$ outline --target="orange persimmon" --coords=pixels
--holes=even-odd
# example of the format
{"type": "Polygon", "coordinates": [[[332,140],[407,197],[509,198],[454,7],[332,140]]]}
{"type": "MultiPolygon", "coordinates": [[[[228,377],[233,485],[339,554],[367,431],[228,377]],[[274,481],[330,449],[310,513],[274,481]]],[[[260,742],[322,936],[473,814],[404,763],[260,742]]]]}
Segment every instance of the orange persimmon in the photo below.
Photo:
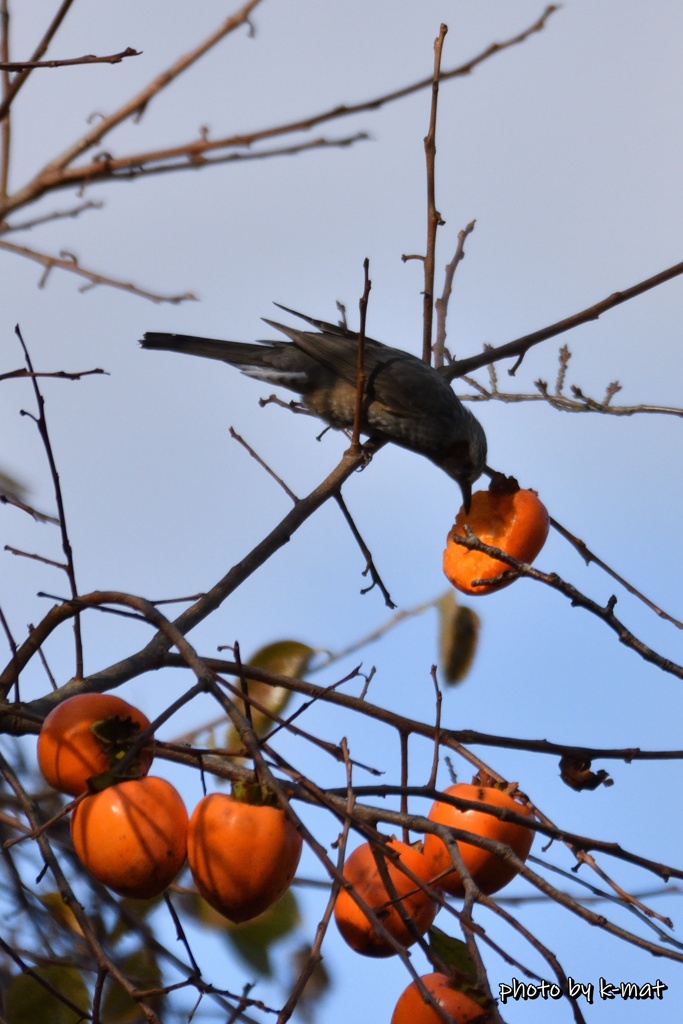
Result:
{"type": "Polygon", "coordinates": [[[465,526],[469,527],[480,541],[501,550],[522,562],[531,563],[545,544],[549,528],[549,515],[536,493],[530,490],[516,488],[516,482],[510,481],[473,494],[469,515],[462,507],[448,536],[443,558],[443,572],[458,590],[471,595],[488,593],[508,585],[512,580],[474,586],[472,581],[492,579],[509,570],[508,564],[481,551],[467,548],[455,542],[454,536],[465,536],[465,526]]]}
{"type": "Polygon", "coordinates": [[[188,837],[188,860],[194,881],[201,896],[214,908],[234,923],[242,923],[255,917],[273,905],[288,889],[296,871],[302,850],[302,839],[291,821],[279,806],[268,803],[250,803],[222,793],[212,793],[201,799],[191,816],[188,837]]]}
{"type": "Polygon", "coordinates": [[[121,896],[133,898],[151,898],[163,892],[174,879],[186,861],[188,818],[183,801],[176,789],[166,780],[151,775],[140,779],[124,781],[85,797],[74,809],[71,819],[71,833],[76,853],[91,874],[121,896]]]}
{"type": "MultiPolygon", "coordinates": [[[[388,892],[377,865],[375,854],[382,856],[381,848],[364,843],[353,851],[346,861],[343,874],[354,890],[373,911],[386,930],[403,946],[408,947],[416,941],[416,936],[403,919],[396,905],[396,896],[400,897],[401,906],[411,919],[418,933],[422,934],[430,927],[439,908],[439,903],[388,858],[384,857],[388,876],[396,892],[395,896],[388,892]]],[[[343,938],[357,952],[374,957],[386,957],[396,954],[393,946],[375,930],[375,926],[346,889],[340,889],[336,900],[334,914],[336,923],[343,938]]],[[[429,861],[414,847],[393,838],[385,845],[398,854],[399,862],[427,884],[433,872],[429,861]]]]}
{"type": "MultiPolygon", "coordinates": [[[[68,698],[52,709],[43,722],[37,744],[37,756],[40,769],[47,782],[57,790],[75,796],[87,791],[89,778],[115,768],[140,731],[148,727],[150,722],[142,712],[116,695],[105,693],[83,693],[68,698]]],[[[134,763],[129,766],[126,778],[146,775],[153,760],[153,736],[140,751],[134,763]]]]}
{"type": "MultiPolygon", "coordinates": [[[[421,977],[420,979],[439,1006],[459,1024],[488,1024],[493,1020],[493,1016],[471,997],[452,987],[449,978],[444,974],[436,972],[421,977]]],[[[425,1001],[414,981],[404,990],[395,1007],[390,1024],[443,1024],[443,1018],[434,1007],[425,1001]]]]}
{"type": "MultiPolygon", "coordinates": [[[[509,846],[521,861],[526,860],[533,842],[534,830],[477,810],[459,810],[453,805],[436,800],[429,813],[429,819],[440,824],[465,830],[481,837],[495,839],[509,846]]],[[[458,839],[458,848],[466,868],[482,893],[489,895],[499,890],[515,877],[517,869],[490,851],[458,839]]],[[[464,888],[460,875],[454,868],[443,877],[436,877],[452,867],[451,855],[444,841],[433,833],[426,833],[424,844],[424,855],[430,863],[434,885],[457,897],[464,897],[464,888]]],[[[444,790],[445,795],[483,803],[510,810],[520,815],[532,818],[532,813],[525,805],[515,800],[507,791],[474,783],[458,783],[444,790]]]]}

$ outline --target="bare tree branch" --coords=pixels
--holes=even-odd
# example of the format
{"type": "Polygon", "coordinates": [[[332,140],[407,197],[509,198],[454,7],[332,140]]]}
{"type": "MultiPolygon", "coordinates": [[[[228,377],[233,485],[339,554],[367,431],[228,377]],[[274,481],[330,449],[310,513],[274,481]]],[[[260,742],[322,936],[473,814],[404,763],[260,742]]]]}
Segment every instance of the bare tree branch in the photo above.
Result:
{"type": "Polygon", "coordinates": [[[544,402],[559,411],[573,413],[595,413],[619,417],[628,417],[641,414],[652,414],[674,416],[679,418],[683,417],[683,408],[679,407],[656,405],[641,403],[634,405],[615,405],[597,401],[586,396],[580,388],[572,386],[573,399],[566,395],[553,395],[548,392],[546,382],[541,380],[534,381],[540,393],[522,393],[502,392],[497,389],[489,390],[470,378],[462,378],[476,390],[477,395],[459,395],[461,401],[498,401],[508,404],[535,402],[544,402]]]}
{"type": "MultiPolygon", "coordinates": [[[[49,466],[57,510],[58,525],[60,530],[62,549],[66,563],[63,567],[68,580],[72,598],[76,597],[78,592],[73,551],[68,532],[61,484],[45,412],[45,401],[35,376],[31,358],[18,324],[14,330],[23,351],[27,368],[29,372],[37,409],[37,415],[31,415],[37,427],[49,466]]],[[[83,649],[80,614],[74,616],[75,672],[76,677],[83,678],[83,649]]]]}
{"type": "Polygon", "coordinates": [[[616,292],[584,310],[537,331],[502,345],[488,348],[480,354],[452,362],[442,371],[449,381],[472,372],[477,369],[505,358],[517,357],[514,366],[508,371],[510,375],[514,375],[528,350],[535,345],[588,322],[598,319],[603,313],[678,276],[683,275],[683,261],[625,290],[616,292]]]}
{"type": "MultiPolygon", "coordinates": [[[[366,462],[366,454],[362,450],[357,455],[346,453],[338,465],[319,486],[297,503],[276,527],[219,581],[179,616],[173,623],[174,629],[185,634],[220,606],[227,597],[281,547],[289,541],[293,532],[327,501],[336,495],[346,479],[366,462]]],[[[128,679],[135,677],[142,671],[156,668],[170,645],[163,633],[158,633],[143,649],[104,670],[99,681],[91,677],[93,689],[105,691],[128,679]]],[[[31,633],[0,677],[0,690],[11,687],[20,672],[45,640],[59,624],[73,615],[83,599],[75,604],[68,602],[51,610],[31,633]]]]}
{"type": "Polygon", "coordinates": [[[81,267],[73,254],[61,253],[57,257],[6,241],[0,239],[0,249],[25,257],[41,264],[45,268],[38,287],[44,287],[52,269],[60,269],[84,278],[89,283],[80,290],[86,290],[97,285],[105,285],[123,290],[158,303],[178,304],[184,301],[196,300],[196,296],[191,293],[176,295],[163,295],[146,290],[130,282],[124,282],[103,274],[81,267]]]}
{"type": "Polygon", "coordinates": [[[444,363],[448,306],[452,292],[453,282],[456,270],[459,264],[465,257],[464,247],[466,239],[475,229],[476,221],[472,220],[467,226],[458,233],[458,241],[453,258],[450,263],[446,265],[443,292],[435,301],[435,311],[437,319],[436,338],[433,348],[435,368],[441,367],[444,363]]]}
{"type": "MultiPolygon", "coordinates": [[[[237,162],[262,160],[267,158],[293,155],[321,148],[344,148],[369,138],[366,132],[358,132],[338,139],[321,138],[279,147],[243,152],[231,152],[210,157],[204,155],[210,148],[204,138],[167,150],[161,150],[117,158],[108,153],[99,154],[91,163],[61,170],[42,180],[41,192],[90,184],[100,181],[129,181],[136,178],[173,172],[202,169],[208,166],[237,162]]],[[[13,203],[15,197],[11,197],[9,203],[13,203]]],[[[226,145],[233,144],[226,140],[226,145]]]]}
{"type": "Polygon", "coordinates": [[[68,66],[101,63],[115,64],[130,56],[140,56],[140,52],[128,46],[125,50],[115,54],[103,56],[85,55],[81,57],[49,60],[32,60],[20,62],[14,62],[10,61],[0,62],[0,71],[16,72],[28,69],[47,68],[56,68],[68,66]]]}
{"type": "Polygon", "coordinates": [[[3,234],[27,230],[31,230],[36,227],[58,220],[77,217],[82,213],[92,209],[102,209],[105,204],[101,201],[88,200],[73,207],[65,210],[57,210],[47,214],[36,217],[30,220],[12,224],[5,222],[0,225],[3,234]]]}
{"type": "MultiPolygon", "coordinates": [[[[0,123],[0,200],[4,201],[8,191],[8,183],[10,152],[11,130],[9,118],[4,118],[0,123]]],[[[0,61],[7,61],[9,57],[9,25],[10,17],[9,13],[8,0],[1,0],[0,7],[0,61]]],[[[9,72],[5,70],[0,73],[3,101],[9,94],[11,89],[9,72]]]]}
{"type": "Polygon", "coordinates": [[[98,120],[92,128],[46,165],[34,179],[39,192],[44,191],[39,184],[44,177],[50,178],[51,172],[58,171],[70,165],[79,155],[100,142],[112,129],[131,117],[139,116],[153,98],[226,36],[247,22],[252,12],[262,0],[247,0],[239,10],[228,17],[206,39],[182,56],[170,67],[155,78],[142,90],[109,116],[98,120]]]}
{"type": "MultiPolygon", "coordinates": [[[[642,658],[654,664],[662,670],[683,680],[683,667],[656,652],[630,632],[626,627],[613,613],[617,602],[616,596],[611,596],[604,607],[600,605],[555,573],[546,573],[514,558],[500,549],[482,542],[466,527],[469,532],[469,536],[461,536],[451,532],[448,538],[455,543],[468,549],[481,551],[510,566],[510,572],[501,574],[501,579],[510,577],[525,576],[543,583],[562,594],[571,601],[572,605],[584,608],[599,618],[616,633],[621,643],[640,654],[642,658]]],[[[480,581],[471,581],[475,584],[480,581]]]]}
{"type": "MultiPolygon", "coordinates": [[[[77,157],[100,142],[115,127],[130,117],[140,115],[152,98],[225,36],[248,21],[249,15],[261,0],[250,0],[205,40],[150,83],[143,90],[108,117],[101,119],[93,128],[46,165],[33,178],[8,199],[4,215],[44,194],[48,190],[103,177],[124,169],[144,168],[146,164],[180,157],[185,158],[170,169],[185,169],[189,157],[195,159],[213,150],[239,147],[248,148],[256,143],[275,136],[309,130],[321,123],[362,112],[378,109],[388,103],[394,102],[432,85],[432,77],[353,105],[339,105],[319,114],[251,133],[225,137],[217,140],[197,140],[175,147],[113,160],[108,154],[85,165],[69,167],[77,157]],[[103,161],[112,170],[108,171],[102,166],[103,161]]],[[[493,43],[469,61],[440,75],[440,81],[468,75],[479,65],[505,49],[518,45],[543,28],[556,7],[551,5],[535,23],[517,35],[500,43],[493,43]]]]}
{"type": "MultiPolygon", "coordinates": [[[[31,57],[33,62],[39,61],[47,49],[75,0],[63,0],[31,57]]],[[[15,77],[4,94],[0,106],[0,121],[5,119],[11,104],[33,69],[29,66],[15,77]]],[[[3,55],[3,59],[8,59],[8,55],[3,55]]]]}
{"type": "Polygon", "coordinates": [[[107,374],[107,371],[98,368],[86,371],[56,371],[52,372],[46,371],[30,371],[24,368],[0,374],[0,381],[12,379],[20,379],[49,378],[69,380],[79,380],[84,376],[107,374]]]}
{"type": "Polygon", "coordinates": [[[439,34],[434,42],[434,64],[429,127],[424,140],[426,167],[427,231],[425,253],[423,261],[424,282],[423,299],[423,324],[422,361],[430,365],[432,356],[432,330],[433,324],[436,242],[438,227],[445,224],[436,206],[436,188],[435,183],[436,161],[436,138],[438,99],[443,48],[448,28],[446,24],[441,24],[439,34]]]}

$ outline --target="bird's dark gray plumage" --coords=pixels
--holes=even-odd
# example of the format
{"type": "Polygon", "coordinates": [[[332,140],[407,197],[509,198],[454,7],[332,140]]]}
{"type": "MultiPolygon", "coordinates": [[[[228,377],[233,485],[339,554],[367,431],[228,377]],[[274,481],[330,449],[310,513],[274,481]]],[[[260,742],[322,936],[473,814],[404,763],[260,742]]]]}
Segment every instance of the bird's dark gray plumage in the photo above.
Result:
{"type": "MultiPolygon", "coordinates": [[[[413,355],[366,337],[364,349],[365,390],[361,426],[363,432],[374,439],[389,441],[429,458],[460,485],[465,504],[468,508],[472,484],[481,474],[487,457],[486,437],[480,423],[455,395],[445,375],[413,355]]],[[[319,321],[282,306],[278,307],[318,329],[314,332],[282,325],[270,320],[265,321],[291,339],[248,343],[207,339],[193,336],[148,332],[140,342],[144,348],[179,352],[221,360],[235,366],[248,376],[298,392],[309,410],[335,428],[351,428],[355,419],[358,334],[343,326],[319,321]]]]}

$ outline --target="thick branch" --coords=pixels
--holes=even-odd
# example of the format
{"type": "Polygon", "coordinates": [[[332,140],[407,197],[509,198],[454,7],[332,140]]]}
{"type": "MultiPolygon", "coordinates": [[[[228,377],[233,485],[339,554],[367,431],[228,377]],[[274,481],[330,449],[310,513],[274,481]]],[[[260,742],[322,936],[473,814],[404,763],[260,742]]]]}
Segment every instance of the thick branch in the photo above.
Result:
{"type": "MultiPolygon", "coordinates": [[[[214,587],[185,610],[173,623],[174,628],[184,635],[221,605],[223,601],[290,539],[293,534],[316,510],[337,493],[346,479],[366,462],[366,452],[362,450],[357,456],[346,453],[334,471],[305,498],[300,500],[274,529],[240,562],[235,565],[214,587]]],[[[144,648],[125,659],[89,677],[88,689],[105,691],[158,666],[171,645],[160,631],[144,648]]],[[[0,687],[5,692],[13,685],[19,674],[44,641],[60,623],[80,609],[86,599],[82,598],[77,602],[67,602],[52,609],[20,647],[0,677],[0,687]]],[[[96,603],[96,593],[90,603],[96,603]]]]}

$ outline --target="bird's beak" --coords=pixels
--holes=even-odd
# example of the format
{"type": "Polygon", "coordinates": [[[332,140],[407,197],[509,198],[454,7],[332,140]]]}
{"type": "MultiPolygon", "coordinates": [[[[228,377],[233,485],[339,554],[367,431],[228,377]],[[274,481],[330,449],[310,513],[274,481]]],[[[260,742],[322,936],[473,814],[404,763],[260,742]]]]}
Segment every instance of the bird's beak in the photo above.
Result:
{"type": "Polygon", "coordinates": [[[472,492],[472,486],[470,481],[464,480],[459,480],[459,484],[461,489],[463,500],[463,504],[466,514],[469,514],[471,504],[472,492]]]}

